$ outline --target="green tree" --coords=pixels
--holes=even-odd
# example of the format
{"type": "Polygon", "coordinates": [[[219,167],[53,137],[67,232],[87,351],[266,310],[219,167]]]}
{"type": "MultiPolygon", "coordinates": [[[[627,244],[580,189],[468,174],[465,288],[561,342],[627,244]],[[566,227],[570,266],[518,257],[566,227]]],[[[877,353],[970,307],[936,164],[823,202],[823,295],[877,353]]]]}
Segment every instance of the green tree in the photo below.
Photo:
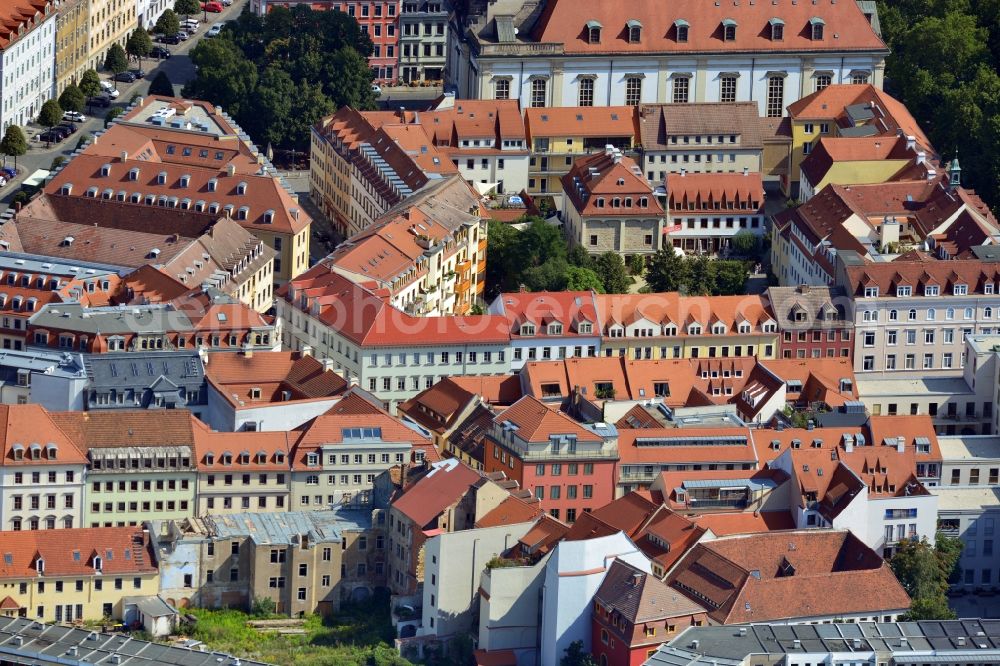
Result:
{"type": "Polygon", "coordinates": [[[109,49],[106,55],[104,64],[104,68],[109,71],[114,75],[124,72],[127,68],[128,64],[127,56],[124,50],[119,44],[115,43],[109,49]]]}
{"type": "Polygon", "coordinates": [[[667,247],[658,251],[652,258],[647,268],[646,275],[646,280],[651,292],[670,292],[679,291],[687,285],[689,273],[688,266],[683,256],[675,253],[673,247],[667,247]]]}
{"type": "Polygon", "coordinates": [[[3,154],[5,159],[4,164],[7,156],[14,156],[14,164],[16,170],[17,161],[17,157],[24,155],[27,151],[28,147],[28,143],[27,138],[23,130],[17,125],[11,124],[7,128],[3,137],[0,141],[0,150],[3,154]]]}
{"type": "Polygon", "coordinates": [[[260,139],[263,144],[284,145],[292,117],[292,103],[296,91],[294,83],[288,73],[276,66],[269,66],[262,74],[257,86],[257,102],[252,124],[247,128],[250,133],[260,139]]]}
{"type": "Polygon", "coordinates": [[[175,95],[173,85],[165,71],[161,69],[151,81],[148,93],[150,95],[156,95],[174,97],[175,95]]]}
{"type": "Polygon", "coordinates": [[[71,83],[67,85],[58,98],[59,105],[65,111],[69,111],[82,112],[86,104],[86,98],[78,86],[71,83]]]}
{"type": "Polygon", "coordinates": [[[50,128],[60,123],[63,115],[63,111],[57,100],[47,100],[42,106],[39,114],[36,120],[39,124],[50,128]]]}
{"type": "Polygon", "coordinates": [[[135,59],[141,68],[143,58],[147,57],[151,52],[153,44],[148,32],[143,27],[137,27],[129,36],[126,43],[125,50],[128,57],[135,59]]]}
{"type": "Polygon", "coordinates": [[[747,257],[756,255],[759,248],[759,237],[751,232],[746,230],[742,230],[733,236],[731,244],[732,250],[738,255],[747,257]]]}
{"type": "Polygon", "coordinates": [[[55,170],[65,163],[66,163],[67,159],[64,155],[57,155],[52,161],[50,168],[50,172],[55,170]]]}
{"type": "Polygon", "coordinates": [[[80,90],[88,100],[100,94],[101,90],[99,75],[94,69],[87,69],[82,76],[79,85],[80,90]]]}
{"type": "Polygon", "coordinates": [[[489,299],[493,298],[503,291],[516,287],[515,281],[516,276],[510,274],[508,270],[510,266],[510,256],[516,244],[518,231],[510,225],[499,221],[489,221],[487,228],[486,273],[486,284],[485,291],[489,299]]]}
{"type": "Polygon", "coordinates": [[[715,280],[716,276],[713,261],[704,255],[685,258],[688,272],[688,280],[684,290],[688,295],[709,295],[716,292],[716,285],[715,280]]]}
{"type": "Polygon", "coordinates": [[[235,116],[243,126],[253,126],[253,114],[257,110],[254,97],[258,79],[258,72],[256,66],[245,58],[237,45],[230,40],[220,39],[206,39],[200,41],[191,52],[191,58],[198,69],[198,76],[184,87],[184,96],[207,100],[222,106],[235,116]]]}
{"type": "Polygon", "coordinates": [[[948,606],[946,594],[950,579],[961,554],[961,542],[938,533],[935,546],[931,546],[926,539],[900,541],[894,554],[889,563],[899,582],[910,596],[912,601],[910,610],[907,616],[908,620],[950,619],[956,616],[948,606]]]}
{"type": "Polygon", "coordinates": [[[600,278],[606,293],[627,293],[631,283],[624,262],[618,253],[609,251],[599,256],[595,266],[595,272],[600,278]]]}
{"type": "Polygon", "coordinates": [[[562,291],[566,289],[569,264],[562,258],[553,258],[535,266],[531,266],[521,273],[520,280],[529,291],[562,291]]]}
{"type": "Polygon", "coordinates": [[[634,254],[629,257],[628,266],[629,271],[632,275],[641,276],[645,269],[645,260],[643,256],[639,254],[634,254]]]}
{"type": "Polygon", "coordinates": [[[567,250],[567,261],[572,265],[584,268],[593,268],[594,258],[587,251],[584,247],[578,244],[574,244],[567,250]]]}
{"type": "Polygon", "coordinates": [[[604,286],[599,276],[592,269],[571,265],[567,268],[565,289],[568,291],[594,291],[598,293],[605,293],[604,286]]]}
{"type": "Polygon", "coordinates": [[[714,274],[714,286],[713,293],[717,295],[733,295],[744,294],[747,280],[749,276],[749,262],[734,260],[716,260],[710,263],[714,274]]]}
{"type": "Polygon", "coordinates": [[[113,120],[123,113],[123,109],[118,106],[114,106],[109,108],[105,116],[104,123],[105,129],[108,128],[113,120]]]}
{"type": "Polygon", "coordinates": [[[198,0],[176,0],[173,10],[176,14],[188,17],[193,14],[201,13],[201,7],[198,0]]]}
{"type": "Polygon", "coordinates": [[[286,137],[286,144],[305,152],[309,150],[311,139],[311,127],[335,110],[334,104],[324,93],[320,84],[310,83],[304,80],[299,83],[293,96],[291,116],[286,137]]]}
{"type": "Polygon", "coordinates": [[[154,29],[157,32],[166,35],[173,35],[180,31],[180,20],[177,14],[173,9],[167,8],[157,20],[154,29]]]}
{"type": "Polygon", "coordinates": [[[560,662],[560,666],[597,666],[593,656],[585,651],[583,642],[579,640],[573,642],[566,648],[565,653],[560,662]]]}

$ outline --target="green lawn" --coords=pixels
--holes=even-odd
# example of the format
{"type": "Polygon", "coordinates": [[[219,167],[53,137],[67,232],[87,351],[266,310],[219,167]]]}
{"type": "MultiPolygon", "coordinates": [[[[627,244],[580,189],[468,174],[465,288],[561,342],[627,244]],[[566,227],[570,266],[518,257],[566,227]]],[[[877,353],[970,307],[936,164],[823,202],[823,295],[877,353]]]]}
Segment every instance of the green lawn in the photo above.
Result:
{"type": "Polygon", "coordinates": [[[274,632],[260,632],[247,626],[246,622],[256,618],[248,613],[232,610],[210,610],[191,608],[184,610],[199,619],[191,633],[191,637],[204,642],[208,648],[281,666],[411,666],[409,662],[398,655],[392,646],[393,632],[389,615],[388,598],[377,594],[371,601],[345,607],[338,615],[325,619],[318,616],[310,616],[305,619],[305,635],[282,636],[274,632]]]}

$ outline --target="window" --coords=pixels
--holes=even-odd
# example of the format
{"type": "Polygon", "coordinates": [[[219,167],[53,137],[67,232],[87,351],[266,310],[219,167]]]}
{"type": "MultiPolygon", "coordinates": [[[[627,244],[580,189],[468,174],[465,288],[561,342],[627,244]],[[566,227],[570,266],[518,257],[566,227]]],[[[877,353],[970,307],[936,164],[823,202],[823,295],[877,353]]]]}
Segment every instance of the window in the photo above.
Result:
{"type": "Polygon", "coordinates": [[[636,106],[641,102],[642,90],[642,78],[637,76],[631,76],[626,79],[625,94],[625,104],[628,106],[636,106]]]}
{"type": "Polygon", "coordinates": [[[675,33],[677,42],[688,42],[689,26],[685,21],[681,20],[676,22],[675,23],[675,33]]]}
{"type": "Polygon", "coordinates": [[[815,90],[820,91],[831,85],[832,81],[831,75],[827,74],[823,74],[815,76],[815,90]]]}
{"type": "Polygon", "coordinates": [[[641,24],[637,21],[631,20],[627,23],[628,33],[628,38],[630,43],[639,43],[641,40],[641,24]]]}
{"type": "Polygon", "coordinates": [[[674,78],[673,83],[673,103],[687,103],[689,99],[690,77],[679,76],[674,78]]]}
{"type": "Polygon", "coordinates": [[[823,40],[824,34],[824,24],[822,19],[814,18],[810,20],[811,26],[812,41],[819,41],[823,40]]]}
{"type": "Polygon", "coordinates": [[[602,26],[599,22],[591,20],[587,22],[586,26],[587,28],[588,42],[592,44],[596,44],[600,43],[602,26]]]}
{"type": "Polygon", "coordinates": [[[594,104],[594,94],[595,80],[592,78],[589,77],[580,79],[579,83],[578,106],[592,107],[594,104]]]}
{"type": "Polygon", "coordinates": [[[510,79],[502,78],[494,80],[494,98],[500,100],[505,100],[510,98],[510,86],[511,82],[510,79]]]}
{"type": "Polygon", "coordinates": [[[737,25],[735,21],[731,19],[727,19],[723,21],[723,35],[724,41],[735,41],[736,37],[736,31],[737,25]]]}
{"type": "Polygon", "coordinates": [[[869,72],[854,72],[851,76],[851,83],[857,85],[867,84],[869,79],[869,72]]]}
{"type": "Polygon", "coordinates": [[[784,77],[780,76],[768,76],[766,112],[767,117],[780,117],[783,115],[784,83],[784,77]]]}
{"type": "Polygon", "coordinates": [[[531,107],[545,107],[547,98],[547,83],[546,79],[536,78],[531,81],[531,107]]]}
{"type": "Polygon", "coordinates": [[[736,96],[737,80],[735,76],[722,76],[720,79],[720,102],[736,102],[736,96]]]}

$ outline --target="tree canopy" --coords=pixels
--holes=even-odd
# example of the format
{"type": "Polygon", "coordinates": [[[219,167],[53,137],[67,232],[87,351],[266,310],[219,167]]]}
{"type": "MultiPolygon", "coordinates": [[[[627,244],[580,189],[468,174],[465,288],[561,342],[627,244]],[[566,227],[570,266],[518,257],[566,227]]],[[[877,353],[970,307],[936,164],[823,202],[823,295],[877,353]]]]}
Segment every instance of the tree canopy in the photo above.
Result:
{"type": "Polygon", "coordinates": [[[173,11],[179,15],[189,16],[193,14],[200,13],[202,10],[198,0],[176,0],[175,2],[173,11]]]}
{"type": "Polygon", "coordinates": [[[936,150],[945,158],[961,156],[963,184],[972,187],[995,209],[1000,203],[1000,163],[995,158],[1000,148],[1000,0],[880,0],[878,6],[883,35],[891,49],[886,68],[886,89],[905,104],[927,133],[936,150]]]}
{"type": "Polygon", "coordinates": [[[128,65],[127,55],[125,51],[119,44],[115,43],[109,49],[106,55],[104,66],[105,68],[115,74],[123,72],[127,69],[128,65]]]}
{"type": "Polygon", "coordinates": [[[62,121],[63,111],[57,100],[48,100],[42,106],[37,121],[41,125],[47,127],[52,127],[58,124],[62,121]]]}
{"type": "Polygon", "coordinates": [[[675,254],[673,248],[667,247],[657,252],[653,257],[646,271],[646,280],[650,292],[678,291],[690,295],[736,295],[745,293],[745,285],[749,275],[750,266],[748,262],[736,260],[710,259],[704,256],[683,256],[675,254]]]}
{"type": "Polygon", "coordinates": [[[560,661],[560,666],[596,666],[596,662],[591,654],[586,652],[582,641],[578,640],[572,642],[566,649],[564,655],[560,661]]]}
{"type": "Polygon", "coordinates": [[[911,598],[911,607],[906,619],[913,620],[952,619],[956,614],[949,608],[946,594],[956,566],[962,551],[962,541],[938,533],[935,539],[935,545],[931,546],[926,540],[901,540],[889,563],[898,580],[911,598]]]}
{"type": "Polygon", "coordinates": [[[366,59],[372,50],[372,43],[353,18],[342,12],[314,11],[303,4],[290,9],[277,6],[263,18],[247,13],[230,23],[225,31],[215,39],[201,40],[191,53],[199,75],[184,88],[184,96],[204,99],[223,106],[260,145],[307,150],[310,141],[309,127],[337,107],[348,105],[362,109],[374,109],[374,97],[371,89],[372,75],[366,59]]]}
{"type": "Polygon", "coordinates": [[[167,35],[173,35],[180,31],[180,20],[178,15],[173,9],[167,8],[158,19],[154,27],[154,31],[167,35]]]}
{"type": "Polygon", "coordinates": [[[27,152],[28,146],[27,138],[24,132],[19,126],[12,124],[7,127],[3,137],[0,141],[0,152],[7,156],[11,156],[15,158],[15,169],[16,167],[16,158],[23,155],[27,152]]]}
{"type": "Polygon", "coordinates": [[[86,104],[86,98],[79,87],[71,83],[67,85],[58,98],[59,105],[65,111],[70,111],[81,112],[86,104]]]}
{"type": "Polygon", "coordinates": [[[125,50],[127,55],[139,62],[150,54],[153,45],[150,37],[147,31],[141,27],[137,27],[130,35],[126,43],[125,50]]]}
{"type": "Polygon", "coordinates": [[[79,84],[79,88],[84,95],[88,98],[96,96],[101,92],[100,80],[97,72],[93,69],[88,69],[83,73],[79,84]]]}

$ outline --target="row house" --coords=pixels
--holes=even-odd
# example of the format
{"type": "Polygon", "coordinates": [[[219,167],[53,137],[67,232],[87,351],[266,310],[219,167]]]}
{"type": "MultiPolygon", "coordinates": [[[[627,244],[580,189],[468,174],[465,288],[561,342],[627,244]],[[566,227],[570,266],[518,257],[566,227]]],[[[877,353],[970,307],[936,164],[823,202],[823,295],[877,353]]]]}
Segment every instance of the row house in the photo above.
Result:
{"type": "Polygon", "coordinates": [[[488,307],[488,313],[506,317],[510,327],[510,346],[511,352],[510,371],[517,372],[527,363],[568,358],[596,357],[599,353],[601,338],[597,317],[595,298],[593,292],[555,292],[533,293],[523,291],[500,294],[488,307]]]}
{"type": "Polygon", "coordinates": [[[434,536],[473,528],[478,520],[500,505],[510,494],[506,488],[482,473],[476,471],[454,459],[447,459],[433,464],[427,473],[396,496],[388,510],[387,537],[387,585],[394,595],[415,596],[424,582],[425,543],[434,536]]]}
{"type": "Polygon", "coordinates": [[[854,350],[853,322],[849,316],[853,304],[842,287],[812,286],[805,284],[792,287],[769,287],[767,295],[776,319],[780,335],[778,354],[780,358],[787,359],[851,358],[854,350]]]}
{"type": "Polygon", "coordinates": [[[571,170],[578,156],[604,151],[609,144],[627,154],[634,154],[639,142],[634,108],[626,106],[594,106],[591,89],[589,99],[585,96],[577,106],[558,108],[525,108],[524,123],[531,153],[527,190],[530,195],[562,194],[561,180],[571,170]]]}
{"type": "Polygon", "coordinates": [[[763,359],[776,358],[778,337],[777,324],[767,300],[761,296],[731,296],[697,297],[681,296],[675,292],[662,294],[596,295],[598,322],[602,337],[601,352],[603,356],[621,356],[633,359],[706,358],[753,356],[763,359]]]}
{"type": "Polygon", "coordinates": [[[484,442],[483,467],[486,472],[503,472],[541,502],[541,506],[554,518],[572,523],[581,515],[606,504],[613,498],[613,479],[618,453],[618,434],[612,425],[582,426],[565,414],[553,410],[536,398],[526,396],[495,416],[484,442]]]}
{"type": "MultiPolygon", "coordinates": [[[[266,265],[252,243],[239,256],[252,255],[248,262],[230,265],[221,256],[222,267],[238,285],[255,278],[254,290],[262,279],[280,284],[308,268],[311,217],[299,205],[298,198],[280,178],[264,154],[253,144],[239,139],[245,132],[221,109],[206,102],[154,97],[138,98],[103,136],[57,170],[44,189],[45,197],[32,203],[26,216],[88,226],[111,227],[124,231],[156,233],[166,237],[196,238],[223,217],[229,218],[273,251],[273,272],[267,271],[268,278],[262,278],[258,270],[266,265]]],[[[245,237],[215,240],[219,252],[241,248],[250,241],[245,237]]],[[[186,268],[200,269],[193,255],[168,273],[187,275],[186,268]]],[[[166,247],[159,247],[162,264],[170,258],[166,247]]],[[[72,251],[81,251],[82,241],[72,251]]]]}
{"type": "Polygon", "coordinates": [[[977,334],[992,334],[997,331],[1000,302],[997,292],[1000,271],[991,253],[985,257],[950,261],[899,260],[889,263],[866,263],[859,258],[842,253],[838,280],[853,300],[852,317],[855,329],[854,355],[855,371],[860,378],[863,374],[907,373],[911,375],[961,377],[964,363],[964,345],[966,337],[977,334]]]}
{"type": "Polygon", "coordinates": [[[317,417],[301,428],[301,433],[294,433],[297,438],[292,463],[292,504],[296,510],[324,509],[334,505],[371,504],[371,493],[376,477],[392,467],[401,465],[431,463],[441,459],[431,441],[415,428],[391,416],[379,406],[371,403],[358,393],[352,393],[325,414],[317,417]]]}
{"type": "Polygon", "coordinates": [[[289,499],[292,492],[291,462],[293,455],[292,447],[294,433],[280,432],[215,432],[196,420],[191,419],[195,452],[194,461],[197,473],[197,507],[187,515],[232,514],[253,511],[263,514],[288,511],[292,509],[289,499]]]}
{"type": "Polygon", "coordinates": [[[24,349],[28,321],[32,314],[48,304],[73,300],[92,305],[106,305],[119,289],[120,281],[118,273],[110,266],[79,261],[61,261],[53,257],[13,252],[9,246],[0,258],[0,315],[2,322],[0,329],[3,350],[19,351],[24,349]]]}
{"type": "Polygon", "coordinates": [[[942,460],[941,486],[933,490],[938,501],[937,529],[946,536],[960,539],[964,546],[957,566],[959,575],[954,584],[966,590],[978,590],[995,589],[1000,580],[1000,571],[997,566],[996,545],[997,528],[1000,524],[1000,506],[996,501],[996,488],[1000,481],[1000,440],[996,437],[963,437],[939,437],[942,460]]]}
{"type": "Polygon", "coordinates": [[[331,270],[326,265],[320,264],[279,290],[278,311],[284,336],[283,347],[296,351],[310,350],[316,358],[331,360],[335,369],[391,407],[429,387],[444,377],[456,375],[485,375],[509,373],[509,334],[505,318],[496,315],[416,317],[390,305],[379,295],[331,270]]]}
{"type": "Polygon", "coordinates": [[[761,174],[744,170],[741,175],[710,173],[687,173],[684,168],[678,173],[669,173],[664,182],[664,195],[668,218],[665,241],[669,241],[675,249],[681,249],[688,253],[713,255],[729,250],[734,236],[741,233],[748,233],[760,239],[766,234],[767,228],[764,207],[765,194],[761,174]]]}
{"type": "Polygon", "coordinates": [[[655,254],[664,244],[664,210],[636,162],[611,145],[607,145],[604,151],[576,159],[571,170],[561,179],[564,202],[565,231],[571,243],[583,248],[592,256],[614,251],[627,259],[636,255],[646,257],[655,254]]]}
{"type": "Polygon", "coordinates": [[[37,116],[43,103],[54,96],[58,4],[46,0],[34,0],[25,4],[11,5],[5,8],[2,14],[5,30],[0,40],[0,68],[5,74],[0,84],[0,123],[5,131],[11,125],[25,126],[37,116]]]}
{"type": "Polygon", "coordinates": [[[4,558],[4,566],[0,571],[0,583],[5,595],[2,604],[4,612],[47,622],[71,624],[78,621],[123,620],[126,616],[125,597],[157,595],[159,588],[158,560],[148,534],[138,527],[78,528],[33,533],[0,531],[0,551],[4,558]]]}
{"type": "Polygon", "coordinates": [[[29,319],[26,333],[29,347],[99,354],[110,352],[138,352],[154,350],[168,350],[201,349],[235,351],[250,349],[273,351],[280,345],[280,329],[274,321],[220,293],[210,291],[190,297],[186,296],[169,303],[131,306],[86,307],[77,302],[45,305],[29,319]]]}
{"type": "Polygon", "coordinates": [[[457,174],[434,181],[373,222],[369,227],[340,244],[322,263],[359,284],[374,282],[381,289],[390,290],[393,305],[416,315],[437,315],[468,314],[474,301],[481,296],[485,287],[486,245],[486,221],[480,215],[480,197],[471,186],[457,174]]]}
{"type": "MultiPolygon", "coordinates": [[[[799,196],[800,200],[806,200],[816,192],[817,180],[812,180],[803,191],[801,183],[802,169],[806,159],[823,138],[852,138],[881,137],[887,145],[896,142],[898,136],[906,137],[905,149],[913,152],[920,151],[927,157],[933,157],[934,151],[930,142],[904,104],[884,92],[878,82],[858,81],[852,79],[848,81],[828,79],[830,84],[798,96],[787,106],[791,135],[788,177],[781,184],[786,194],[799,196]]],[[[883,173],[894,168],[890,162],[874,168],[883,173]]],[[[861,182],[881,182],[876,179],[861,182]]]]}
{"type": "Polygon", "coordinates": [[[82,526],[108,528],[141,526],[146,520],[182,518],[196,514],[197,475],[194,437],[195,421],[187,410],[165,410],[68,412],[50,414],[49,418],[86,451],[87,461],[85,505],[82,526]]]}
{"type": "Polygon", "coordinates": [[[337,511],[303,512],[210,514],[197,521],[153,521],[150,532],[159,552],[161,573],[160,594],[180,607],[191,605],[206,608],[235,608],[249,609],[254,600],[266,598],[274,601],[276,612],[294,617],[310,614],[330,615],[337,612],[343,602],[363,600],[371,596],[376,588],[385,585],[385,562],[384,513],[361,509],[342,509],[337,511]]]}
{"type": "Polygon", "coordinates": [[[81,527],[84,513],[86,455],[77,442],[69,436],[43,408],[37,405],[0,405],[2,432],[3,457],[0,461],[0,526],[4,531],[49,530],[81,527]]]}
{"type": "Polygon", "coordinates": [[[843,137],[821,136],[811,149],[809,153],[801,162],[799,181],[799,201],[807,201],[829,184],[846,185],[867,184],[900,180],[923,180],[938,169],[938,163],[929,159],[923,149],[918,147],[915,136],[899,136],[894,138],[890,136],[847,136],[843,137]]]}
{"type": "Polygon", "coordinates": [[[756,102],[742,102],[685,103],[686,99],[669,104],[643,104],[637,109],[642,155],[640,163],[650,184],[657,186],[666,182],[668,175],[684,171],[690,174],[707,173],[761,173],[765,169],[763,131],[756,102]]]}
{"type": "Polygon", "coordinates": [[[401,2],[398,27],[399,36],[398,59],[398,79],[405,84],[413,84],[421,82],[442,83],[447,65],[447,55],[449,19],[452,4],[446,0],[411,0],[401,2]]]}
{"type": "Polygon", "coordinates": [[[953,170],[947,174],[928,173],[928,177],[859,185],[829,185],[802,205],[780,212],[773,218],[771,262],[780,284],[786,286],[805,284],[820,286],[833,284],[837,273],[837,256],[844,252],[853,252],[869,263],[888,263],[916,251],[923,260],[941,260],[972,257],[981,247],[995,244],[1000,235],[1000,224],[980,197],[960,186],[960,171],[953,170]]]}
{"type": "Polygon", "coordinates": [[[524,107],[557,107],[577,105],[591,89],[595,106],[754,101],[759,116],[782,117],[789,102],[835,83],[868,82],[881,87],[887,47],[872,24],[878,20],[874,9],[843,2],[726,4],[714,6],[691,0],[673,3],[665,12],[660,4],[648,2],[633,7],[627,15],[596,1],[574,2],[558,0],[539,14],[474,3],[455,17],[453,51],[458,64],[448,71],[448,81],[461,97],[517,99],[524,107]]]}

